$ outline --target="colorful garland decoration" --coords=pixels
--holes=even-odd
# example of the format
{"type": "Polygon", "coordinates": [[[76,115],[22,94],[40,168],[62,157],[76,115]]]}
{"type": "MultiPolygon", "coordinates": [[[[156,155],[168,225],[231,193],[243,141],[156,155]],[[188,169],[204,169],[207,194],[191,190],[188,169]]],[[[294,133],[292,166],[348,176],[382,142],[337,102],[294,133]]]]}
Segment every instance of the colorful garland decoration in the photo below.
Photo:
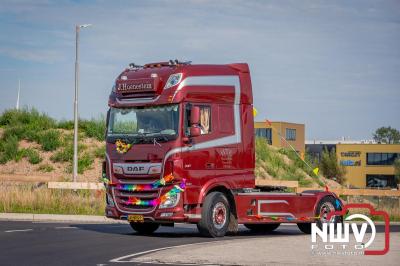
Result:
{"type": "Polygon", "coordinates": [[[121,154],[123,154],[129,151],[132,146],[132,144],[128,143],[126,143],[123,141],[119,139],[118,140],[117,139],[115,143],[116,145],[116,151],[121,154]]]}
{"type": "Polygon", "coordinates": [[[128,200],[124,200],[121,202],[127,205],[131,205],[150,206],[156,206],[161,203],[165,202],[170,196],[183,192],[186,186],[186,181],[184,178],[181,183],[179,185],[175,185],[172,189],[167,192],[160,197],[156,199],[150,200],[142,200],[135,197],[129,197],[128,200]]]}
{"type": "Polygon", "coordinates": [[[171,174],[165,176],[159,180],[158,180],[151,184],[140,185],[128,184],[118,184],[117,183],[116,188],[120,190],[133,192],[134,191],[144,191],[156,189],[162,186],[165,186],[166,183],[171,182],[174,178],[175,177],[171,174]]]}
{"type": "Polygon", "coordinates": [[[292,217],[286,217],[270,216],[266,216],[256,215],[253,217],[255,217],[259,220],[271,220],[280,222],[291,221],[312,221],[316,219],[320,219],[320,216],[310,217],[298,217],[300,218],[292,217]]]}

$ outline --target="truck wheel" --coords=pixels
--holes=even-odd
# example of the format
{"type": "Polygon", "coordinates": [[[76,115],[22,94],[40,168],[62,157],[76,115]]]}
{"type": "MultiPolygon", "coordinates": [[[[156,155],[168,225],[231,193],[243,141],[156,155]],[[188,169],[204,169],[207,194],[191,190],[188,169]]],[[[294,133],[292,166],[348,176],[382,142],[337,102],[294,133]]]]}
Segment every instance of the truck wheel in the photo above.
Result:
{"type": "Polygon", "coordinates": [[[223,193],[219,192],[212,192],[207,195],[203,204],[202,213],[202,217],[200,221],[197,225],[198,229],[203,236],[214,237],[223,237],[225,234],[227,232],[230,220],[230,208],[229,203],[226,197],[223,193]]]}
{"type": "Polygon", "coordinates": [[[156,223],[137,223],[131,222],[130,225],[136,232],[143,235],[147,235],[151,234],[157,230],[159,228],[160,224],[156,223]]]}
{"type": "Polygon", "coordinates": [[[261,233],[266,233],[271,232],[278,228],[280,225],[280,223],[273,223],[269,224],[244,224],[244,226],[254,232],[261,233]]]}
{"type": "MultiPolygon", "coordinates": [[[[327,220],[328,213],[332,211],[340,210],[340,207],[335,207],[336,205],[336,198],[335,198],[331,196],[326,196],[328,197],[325,197],[318,203],[316,216],[320,216],[320,219],[317,220],[316,223],[319,228],[322,228],[322,224],[328,222],[332,223],[337,224],[342,222],[343,218],[342,216],[337,216],[331,217],[330,221],[327,220]]],[[[311,223],[297,223],[298,227],[302,232],[307,234],[311,234],[311,223]]]]}

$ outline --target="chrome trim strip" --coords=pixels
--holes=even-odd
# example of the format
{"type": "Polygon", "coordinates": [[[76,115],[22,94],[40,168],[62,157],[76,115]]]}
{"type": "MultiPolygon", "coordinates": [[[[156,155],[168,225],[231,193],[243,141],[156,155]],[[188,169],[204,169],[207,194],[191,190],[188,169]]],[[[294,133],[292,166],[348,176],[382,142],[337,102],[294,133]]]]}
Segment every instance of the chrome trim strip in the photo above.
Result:
{"type": "MultiPolygon", "coordinates": [[[[153,167],[160,167],[160,171],[161,169],[161,163],[113,163],[113,168],[117,167],[121,167],[123,169],[123,173],[125,174],[136,175],[140,175],[149,174],[150,169],[153,167]],[[134,171],[130,171],[129,168],[129,167],[133,168],[138,167],[136,168],[143,167],[143,170],[134,171]]],[[[160,172],[151,173],[154,174],[160,174],[161,170],[160,172]]]]}
{"type": "Polygon", "coordinates": [[[289,205],[289,203],[285,200],[258,200],[258,215],[265,216],[272,216],[270,215],[279,216],[289,216],[293,217],[295,216],[291,213],[279,212],[262,212],[261,209],[261,204],[279,204],[281,203],[289,205]]]}
{"type": "Polygon", "coordinates": [[[249,196],[258,195],[273,196],[286,195],[284,196],[291,195],[298,195],[295,193],[287,193],[271,192],[247,192],[249,193],[243,192],[245,193],[238,193],[238,195],[249,196]]]}

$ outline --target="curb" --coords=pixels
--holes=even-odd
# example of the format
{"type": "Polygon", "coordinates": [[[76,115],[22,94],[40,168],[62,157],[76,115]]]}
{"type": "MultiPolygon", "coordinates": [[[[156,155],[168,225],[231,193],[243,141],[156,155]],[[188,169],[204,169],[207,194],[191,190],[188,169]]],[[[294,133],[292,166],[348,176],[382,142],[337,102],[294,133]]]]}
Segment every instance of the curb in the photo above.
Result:
{"type": "Polygon", "coordinates": [[[96,223],[119,224],[126,224],[126,221],[118,220],[111,219],[104,216],[84,215],[73,215],[51,214],[43,214],[21,213],[0,213],[0,221],[45,221],[52,222],[50,221],[65,222],[73,222],[92,223],[96,223]]]}

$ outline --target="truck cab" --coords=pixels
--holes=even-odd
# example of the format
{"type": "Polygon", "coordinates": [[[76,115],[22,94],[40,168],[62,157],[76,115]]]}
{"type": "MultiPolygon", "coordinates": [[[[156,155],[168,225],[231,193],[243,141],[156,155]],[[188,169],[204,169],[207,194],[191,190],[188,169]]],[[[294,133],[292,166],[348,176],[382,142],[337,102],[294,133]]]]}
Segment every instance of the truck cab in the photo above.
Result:
{"type": "Polygon", "coordinates": [[[276,195],[256,190],[254,170],[255,164],[255,145],[252,90],[249,67],[244,63],[221,65],[194,65],[189,62],[172,61],[152,63],[141,66],[132,64],[118,76],[112,89],[108,103],[110,108],[107,115],[106,158],[103,168],[106,186],[106,217],[128,220],[133,229],[141,233],[152,233],[161,225],[170,225],[176,222],[196,223],[201,233],[210,236],[223,236],[230,227],[234,231],[238,223],[245,223],[250,229],[273,228],[278,223],[258,218],[260,212],[267,213],[297,214],[315,216],[317,205],[324,197],[337,198],[328,192],[303,193],[303,195],[276,195]],[[276,211],[268,212],[269,207],[276,211]],[[302,201],[306,207],[299,206],[302,201]]]}

